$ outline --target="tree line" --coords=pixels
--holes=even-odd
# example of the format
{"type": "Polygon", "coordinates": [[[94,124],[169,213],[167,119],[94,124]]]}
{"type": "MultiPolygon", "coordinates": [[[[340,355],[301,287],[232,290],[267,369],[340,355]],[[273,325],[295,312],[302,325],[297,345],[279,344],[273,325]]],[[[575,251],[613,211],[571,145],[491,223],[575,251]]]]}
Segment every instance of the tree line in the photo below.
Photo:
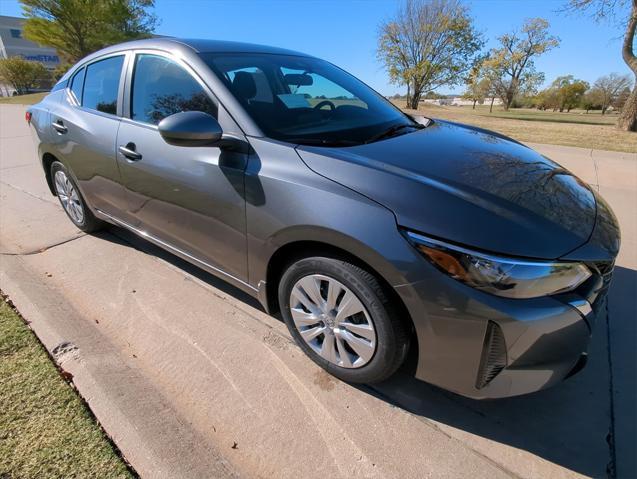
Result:
{"type": "MultiPolygon", "coordinates": [[[[449,87],[466,84],[465,97],[477,103],[489,98],[500,99],[505,110],[523,101],[542,109],[569,110],[578,106],[588,110],[597,107],[605,113],[611,106],[622,110],[616,127],[629,131],[637,131],[637,81],[633,82],[627,75],[612,74],[598,79],[593,86],[569,76],[558,77],[546,90],[538,91],[545,79],[544,74],[535,68],[535,59],[560,46],[560,39],[551,33],[549,21],[542,18],[529,18],[518,28],[497,37],[497,46],[484,53],[485,39],[475,26],[468,7],[459,0],[403,0],[393,17],[380,25],[378,37],[377,57],[384,64],[392,83],[407,87],[406,108],[417,109],[421,99],[442,86],[449,87]]],[[[621,53],[622,57],[637,79],[637,57],[633,49],[637,24],[637,0],[567,0],[562,12],[589,13],[598,21],[607,21],[627,6],[629,11],[621,53]]]]}
{"type": "MultiPolygon", "coordinates": [[[[379,30],[377,56],[386,68],[391,82],[407,87],[407,107],[417,109],[421,98],[441,87],[450,87],[466,83],[468,98],[499,97],[506,110],[520,101],[533,100],[533,105],[543,109],[552,108],[563,110],[580,106],[586,109],[600,107],[604,113],[611,107],[622,109],[618,123],[618,128],[637,132],[637,83],[624,76],[612,74],[601,78],[591,87],[569,76],[559,77],[545,91],[537,92],[544,81],[544,74],[535,69],[535,59],[560,46],[560,39],[551,33],[549,22],[541,18],[527,19],[521,27],[497,37],[497,46],[484,53],[484,36],[476,29],[468,7],[459,0],[403,0],[393,18],[382,23],[379,30]]],[[[25,21],[24,36],[42,45],[56,48],[64,63],[52,76],[57,77],[81,58],[108,45],[151,35],[159,21],[152,11],[155,0],[21,0],[25,21]]],[[[621,53],[622,57],[637,79],[637,58],[634,47],[637,24],[637,0],[564,0],[564,12],[587,12],[599,21],[607,21],[628,6],[629,16],[623,23],[625,30],[621,53]]],[[[20,59],[0,60],[0,76],[22,94],[34,88],[50,74],[41,67],[20,59]]]]}
{"type": "MultiPolygon", "coordinates": [[[[629,98],[632,82],[629,76],[612,73],[598,79],[591,85],[587,82],[576,78],[572,75],[559,76],[551,83],[549,87],[533,94],[529,94],[515,98],[510,106],[517,107],[536,108],[540,110],[549,110],[563,112],[569,112],[573,109],[583,109],[587,113],[592,110],[600,110],[603,115],[611,108],[616,111],[621,111],[629,98]]],[[[467,88],[462,97],[473,102],[473,109],[478,104],[491,100],[497,95],[493,89],[491,84],[487,78],[476,78],[470,75],[467,84],[467,88]]]]}

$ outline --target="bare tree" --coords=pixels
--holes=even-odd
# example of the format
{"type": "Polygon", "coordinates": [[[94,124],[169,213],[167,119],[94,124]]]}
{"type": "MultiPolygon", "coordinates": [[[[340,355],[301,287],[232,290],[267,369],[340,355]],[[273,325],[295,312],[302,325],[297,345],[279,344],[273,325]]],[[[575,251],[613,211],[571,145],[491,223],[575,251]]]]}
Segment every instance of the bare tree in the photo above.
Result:
{"type": "Polygon", "coordinates": [[[621,50],[623,59],[635,76],[635,80],[633,88],[623,107],[620,117],[617,124],[617,128],[627,131],[637,131],[637,53],[634,49],[635,37],[637,29],[637,0],[569,0],[564,10],[571,11],[587,11],[592,13],[593,17],[599,21],[611,20],[615,20],[620,11],[625,9],[629,10],[625,24],[625,32],[621,50]]]}
{"type": "Polygon", "coordinates": [[[450,86],[461,83],[474,62],[476,56],[483,44],[481,36],[476,30],[467,8],[457,0],[404,0],[393,19],[380,24],[377,55],[388,71],[392,83],[407,86],[407,107],[417,109],[420,99],[423,95],[443,85],[450,86]]]}
{"type": "Polygon", "coordinates": [[[602,114],[605,114],[609,107],[609,106],[613,105],[624,90],[631,87],[631,78],[627,75],[620,75],[616,73],[611,73],[610,75],[604,76],[595,81],[592,90],[594,97],[601,106],[602,110],[602,114]]]}
{"type": "Polygon", "coordinates": [[[492,82],[494,88],[503,103],[505,110],[509,109],[513,101],[518,94],[526,94],[534,92],[544,79],[544,74],[535,71],[534,59],[559,45],[559,39],[549,33],[549,22],[541,17],[526,20],[521,30],[505,34],[498,38],[501,47],[492,49],[484,65],[492,82]]]}

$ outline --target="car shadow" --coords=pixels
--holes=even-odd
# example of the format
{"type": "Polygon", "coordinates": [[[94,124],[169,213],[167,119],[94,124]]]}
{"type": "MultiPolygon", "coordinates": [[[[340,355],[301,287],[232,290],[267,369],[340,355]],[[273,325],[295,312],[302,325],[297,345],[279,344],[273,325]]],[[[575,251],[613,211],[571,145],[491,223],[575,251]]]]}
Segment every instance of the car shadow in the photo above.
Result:
{"type": "Polygon", "coordinates": [[[414,364],[407,364],[393,377],[381,384],[361,387],[367,392],[409,412],[424,420],[452,427],[486,439],[527,451],[537,456],[571,470],[591,477],[614,476],[615,468],[622,472],[616,477],[636,477],[634,447],[636,442],[637,408],[635,401],[637,394],[637,271],[622,267],[616,267],[609,297],[606,321],[598,321],[589,346],[589,361],[583,371],[552,388],[523,396],[494,400],[472,400],[432,386],[413,377],[414,364]]]}
{"type": "MultiPolygon", "coordinates": [[[[594,477],[613,476],[615,457],[613,438],[621,436],[623,443],[635,445],[635,426],[637,419],[635,402],[637,370],[636,326],[637,310],[637,271],[617,266],[609,298],[609,314],[606,321],[598,321],[589,349],[589,360],[585,370],[553,388],[528,395],[504,399],[477,401],[443,390],[414,378],[416,358],[412,353],[398,373],[385,382],[374,385],[354,386],[360,390],[412,414],[418,419],[440,428],[450,427],[478,437],[470,438],[465,434],[462,439],[471,448],[473,443],[486,439],[529,452],[541,458],[581,474],[594,477]],[[617,401],[612,402],[611,390],[633,400],[624,401],[619,411],[617,401]],[[613,407],[617,418],[621,413],[621,420],[615,421],[612,413],[613,407]],[[610,354],[616,350],[622,354],[610,354]],[[612,349],[609,354],[609,339],[612,349]]],[[[96,234],[102,239],[133,247],[147,254],[155,256],[184,271],[205,283],[263,312],[263,308],[256,299],[237,288],[170,253],[121,228],[111,227],[108,231],[96,234]]],[[[634,454],[620,456],[625,461],[634,460],[634,454]]],[[[625,464],[623,470],[634,470],[633,465],[625,464]]],[[[477,450],[487,448],[488,443],[481,446],[475,445],[477,450]]],[[[451,428],[447,433],[451,435],[456,434],[451,428]]],[[[622,477],[634,477],[624,473],[622,477]]]]}

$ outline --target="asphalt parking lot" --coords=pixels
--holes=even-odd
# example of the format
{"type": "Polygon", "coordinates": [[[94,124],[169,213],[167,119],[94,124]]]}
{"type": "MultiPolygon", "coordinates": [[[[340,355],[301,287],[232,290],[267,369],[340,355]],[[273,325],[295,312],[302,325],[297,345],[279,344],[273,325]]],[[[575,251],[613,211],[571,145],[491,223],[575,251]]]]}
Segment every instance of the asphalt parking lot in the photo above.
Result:
{"type": "Polygon", "coordinates": [[[73,375],[74,384],[127,459],[142,477],[530,477],[637,477],[635,462],[637,375],[637,155],[543,145],[531,145],[568,168],[601,192],[615,210],[622,227],[622,246],[609,299],[608,317],[596,325],[586,369],[556,388],[523,397],[481,402],[459,397],[410,378],[408,365],[389,382],[373,387],[353,387],[328,376],[300,352],[279,320],[264,314],[256,301],[200,270],[116,227],[95,235],[85,235],[74,228],[47,187],[24,118],[23,106],[0,104],[0,288],[8,295],[61,366],[73,375]]]}

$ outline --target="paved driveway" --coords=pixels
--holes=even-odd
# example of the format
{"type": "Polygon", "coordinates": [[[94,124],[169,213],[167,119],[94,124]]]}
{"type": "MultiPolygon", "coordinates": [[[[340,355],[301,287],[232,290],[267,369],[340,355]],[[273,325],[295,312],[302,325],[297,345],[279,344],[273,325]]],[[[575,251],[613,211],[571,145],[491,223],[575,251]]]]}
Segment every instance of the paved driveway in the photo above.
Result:
{"type": "Polygon", "coordinates": [[[610,296],[608,320],[597,323],[587,369],[558,387],[524,397],[484,402],[465,399],[410,378],[408,364],[394,379],[375,387],[354,387],[333,379],[309,361],[291,341],[282,322],[265,314],[254,300],[200,270],[114,227],[98,235],[85,235],[75,230],[47,189],[23,119],[23,106],[1,105],[0,116],[0,287],[10,296],[59,364],[74,376],[73,381],[109,434],[138,472],[144,477],[526,477],[605,476],[616,467],[619,477],[635,477],[635,437],[637,278],[637,155],[596,152],[575,148],[533,145],[598,188],[618,214],[623,230],[623,246],[610,296]]]}

